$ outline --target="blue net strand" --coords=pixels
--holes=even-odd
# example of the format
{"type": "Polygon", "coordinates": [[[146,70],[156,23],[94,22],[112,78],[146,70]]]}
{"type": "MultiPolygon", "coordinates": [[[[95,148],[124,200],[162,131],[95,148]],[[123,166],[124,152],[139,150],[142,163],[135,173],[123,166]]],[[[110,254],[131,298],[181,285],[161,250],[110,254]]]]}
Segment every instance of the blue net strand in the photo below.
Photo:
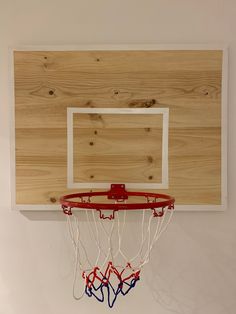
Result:
{"type": "Polygon", "coordinates": [[[92,284],[89,288],[86,284],[85,293],[90,297],[94,297],[100,302],[104,302],[105,300],[105,290],[107,293],[107,299],[108,305],[111,309],[113,307],[116,300],[119,294],[123,295],[124,296],[128,294],[131,289],[135,287],[136,283],[140,278],[138,276],[137,278],[133,278],[130,282],[131,283],[125,282],[120,282],[117,288],[115,289],[110,282],[105,283],[101,282],[102,283],[98,286],[96,288],[94,284],[92,284]]]}

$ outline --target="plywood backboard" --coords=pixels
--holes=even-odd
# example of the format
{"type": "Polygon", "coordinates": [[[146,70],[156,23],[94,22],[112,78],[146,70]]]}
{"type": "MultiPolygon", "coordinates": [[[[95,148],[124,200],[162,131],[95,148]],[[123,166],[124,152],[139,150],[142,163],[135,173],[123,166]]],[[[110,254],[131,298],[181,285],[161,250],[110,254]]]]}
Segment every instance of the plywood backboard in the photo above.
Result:
{"type": "Polygon", "coordinates": [[[125,183],[130,189],[141,190],[155,190],[175,196],[177,207],[201,209],[219,209],[226,205],[226,138],[225,63],[225,55],[223,49],[115,49],[65,50],[59,51],[44,49],[36,51],[16,48],[13,52],[14,74],[14,114],[15,118],[14,163],[14,207],[22,209],[39,209],[56,208],[61,195],[80,190],[103,189],[116,182],[125,183]]]}

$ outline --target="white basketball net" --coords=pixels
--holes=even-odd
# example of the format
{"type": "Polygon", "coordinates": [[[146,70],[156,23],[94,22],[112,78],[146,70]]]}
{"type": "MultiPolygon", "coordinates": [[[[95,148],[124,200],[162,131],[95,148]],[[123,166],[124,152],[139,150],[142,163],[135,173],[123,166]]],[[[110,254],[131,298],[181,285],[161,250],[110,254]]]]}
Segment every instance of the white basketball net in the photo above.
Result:
{"type": "Polygon", "coordinates": [[[73,291],[73,295],[76,300],[81,299],[85,293],[89,296],[93,296],[99,301],[103,302],[105,298],[105,293],[107,292],[108,305],[112,307],[116,299],[119,294],[126,295],[135,285],[141,270],[149,261],[151,252],[154,246],[160,238],[170,222],[174,210],[166,207],[161,209],[163,214],[156,217],[151,209],[146,209],[133,212],[121,211],[115,212],[115,217],[111,220],[104,220],[99,217],[99,213],[95,210],[86,209],[74,211],[71,215],[67,215],[67,221],[68,229],[74,250],[75,256],[73,291]]]}

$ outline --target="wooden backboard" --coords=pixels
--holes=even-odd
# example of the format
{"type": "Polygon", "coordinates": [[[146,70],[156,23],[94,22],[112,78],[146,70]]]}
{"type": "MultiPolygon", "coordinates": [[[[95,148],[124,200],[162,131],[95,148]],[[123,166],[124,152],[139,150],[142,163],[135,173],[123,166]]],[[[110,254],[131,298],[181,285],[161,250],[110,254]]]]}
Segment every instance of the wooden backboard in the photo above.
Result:
{"type": "Polygon", "coordinates": [[[80,190],[92,190],[109,188],[110,183],[125,183],[129,189],[142,190],[154,190],[175,196],[177,207],[184,209],[222,209],[226,205],[226,85],[225,76],[226,58],[224,49],[179,49],[138,48],[90,49],[68,49],[61,50],[47,49],[30,50],[18,49],[13,50],[14,78],[14,115],[15,119],[13,169],[14,188],[13,207],[21,209],[45,209],[58,208],[58,200],[61,195],[80,190]]]}

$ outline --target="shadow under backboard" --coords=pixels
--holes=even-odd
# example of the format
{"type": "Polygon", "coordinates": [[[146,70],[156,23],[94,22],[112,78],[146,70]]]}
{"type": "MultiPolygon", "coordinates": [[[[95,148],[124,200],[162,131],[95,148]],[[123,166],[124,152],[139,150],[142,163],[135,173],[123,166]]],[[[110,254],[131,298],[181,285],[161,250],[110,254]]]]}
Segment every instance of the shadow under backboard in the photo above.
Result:
{"type": "Polygon", "coordinates": [[[30,211],[26,210],[21,210],[20,213],[24,216],[30,220],[39,221],[65,221],[66,219],[65,214],[64,216],[63,212],[57,211],[36,211],[34,210],[30,211]]]}

